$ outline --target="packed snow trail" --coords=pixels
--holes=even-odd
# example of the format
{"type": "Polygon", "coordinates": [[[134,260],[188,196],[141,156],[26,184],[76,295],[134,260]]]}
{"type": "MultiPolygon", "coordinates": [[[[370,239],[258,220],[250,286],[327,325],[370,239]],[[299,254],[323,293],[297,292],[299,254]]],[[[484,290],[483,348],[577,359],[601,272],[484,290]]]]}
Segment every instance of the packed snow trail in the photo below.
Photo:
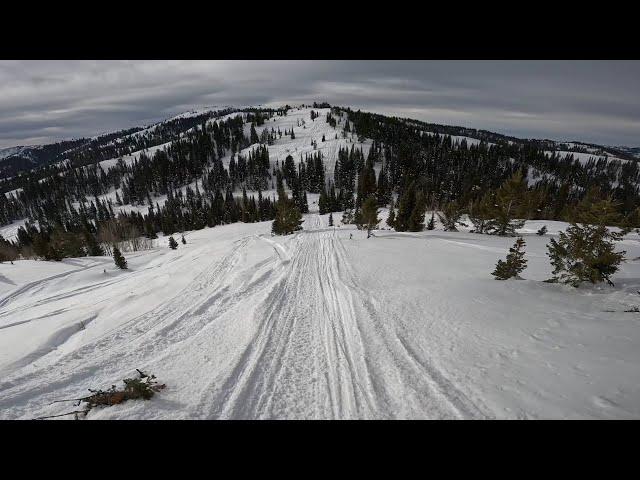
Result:
{"type": "Polygon", "coordinates": [[[258,310],[258,319],[262,324],[257,335],[243,355],[232,378],[235,383],[229,396],[219,403],[219,410],[211,413],[224,418],[359,418],[376,416],[377,411],[369,373],[351,299],[340,277],[334,252],[336,237],[329,232],[303,232],[298,235],[291,262],[283,276],[273,288],[258,310]]]}
{"type": "Polygon", "coordinates": [[[381,337],[383,321],[366,308],[368,294],[358,289],[340,236],[332,229],[321,228],[320,217],[314,216],[308,219],[305,231],[298,233],[292,247],[292,262],[257,310],[256,321],[261,322],[260,329],[243,354],[218,399],[206,400],[213,407],[212,418],[284,418],[317,419],[328,418],[345,419],[368,418],[463,418],[482,417],[481,413],[468,400],[460,401],[462,394],[444,380],[444,375],[417,362],[398,338],[381,337]],[[365,331],[368,339],[376,344],[376,355],[382,368],[372,368],[363,336],[365,331]]]}

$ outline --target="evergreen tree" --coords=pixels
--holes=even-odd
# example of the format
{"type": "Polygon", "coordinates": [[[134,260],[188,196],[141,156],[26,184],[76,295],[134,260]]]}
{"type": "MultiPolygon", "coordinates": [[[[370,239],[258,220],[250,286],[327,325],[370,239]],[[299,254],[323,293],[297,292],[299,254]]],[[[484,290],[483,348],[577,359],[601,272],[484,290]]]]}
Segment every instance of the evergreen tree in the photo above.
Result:
{"type": "Polygon", "coordinates": [[[302,216],[299,210],[296,206],[293,200],[289,199],[283,188],[278,190],[278,200],[276,206],[276,213],[275,218],[272,224],[272,233],[279,235],[287,235],[301,229],[302,216]]]}
{"type": "Polygon", "coordinates": [[[250,144],[254,144],[259,143],[259,138],[256,131],[255,126],[252,122],[252,124],[250,130],[250,144]]]}
{"type": "Polygon", "coordinates": [[[394,227],[396,231],[407,231],[410,226],[410,218],[416,206],[416,197],[417,195],[415,182],[411,182],[408,188],[404,191],[399,200],[399,205],[397,214],[394,221],[394,227]]]}
{"type": "Polygon", "coordinates": [[[522,170],[519,170],[499,188],[495,196],[494,203],[489,212],[491,219],[487,222],[486,229],[488,233],[503,236],[516,236],[516,229],[522,228],[526,220],[520,219],[516,220],[515,218],[521,211],[527,189],[525,181],[523,177],[522,170]]]}
{"type": "Polygon", "coordinates": [[[450,201],[444,207],[441,212],[438,212],[438,216],[444,227],[444,231],[452,231],[457,232],[458,230],[456,225],[459,224],[465,226],[460,220],[463,214],[463,210],[456,201],[450,201]]]}
{"type": "Polygon", "coordinates": [[[319,212],[322,215],[326,213],[327,213],[327,211],[331,210],[328,206],[328,199],[327,195],[326,190],[327,189],[323,188],[320,194],[318,202],[319,212]]]}
{"type": "Polygon", "coordinates": [[[371,237],[371,231],[376,228],[380,220],[378,217],[379,209],[378,211],[377,200],[374,195],[370,195],[364,202],[362,206],[361,217],[362,223],[367,230],[367,238],[371,237]]]}
{"type": "Polygon", "coordinates": [[[388,218],[387,218],[386,222],[389,227],[394,228],[395,226],[395,221],[396,217],[395,212],[395,208],[393,200],[393,198],[390,203],[388,218]]]}
{"type": "Polygon", "coordinates": [[[499,260],[494,271],[492,273],[496,278],[496,280],[505,280],[511,278],[520,279],[519,274],[526,268],[527,260],[523,258],[525,254],[524,249],[526,244],[522,237],[519,237],[510,249],[505,261],[499,260]]]}
{"type": "Polygon", "coordinates": [[[589,282],[593,284],[605,281],[612,286],[611,276],[618,270],[620,263],[624,261],[625,251],[615,252],[615,242],[622,240],[625,231],[619,232],[610,231],[606,225],[620,219],[620,215],[617,211],[616,205],[610,198],[598,200],[592,192],[576,208],[572,214],[576,222],[570,224],[566,231],[559,234],[558,240],[552,238],[547,246],[551,264],[554,268],[551,282],[561,282],[577,287],[583,282],[589,282]]]}
{"type": "Polygon", "coordinates": [[[85,242],[87,249],[87,254],[90,256],[103,256],[104,252],[103,248],[98,244],[94,235],[87,229],[86,229],[84,234],[85,238],[85,242]]]}
{"type": "Polygon", "coordinates": [[[352,224],[352,223],[354,219],[354,214],[352,210],[351,209],[347,209],[343,211],[343,216],[342,214],[341,222],[343,225],[352,224]]]}
{"type": "Polygon", "coordinates": [[[468,216],[474,227],[474,233],[484,234],[488,223],[491,219],[491,214],[492,208],[490,196],[487,194],[481,198],[469,203],[468,216]]]}
{"type": "Polygon", "coordinates": [[[408,224],[408,231],[414,232],[418,232],[424,230],[425,208],[426,208],[424,194],[419,190],[416,195],[416,201],[413,209],[410,216],[408,224]]]}
{"type": "Polygon", "coordinates": [[[427,230],[434,230],[435,228],[435,215],[433,211],[432,214],[428,223],[426,227],[427,230]]]}
{"type": "Polygon", "coordinates": [[[547,229],[546,225],[544,225],[536,232],[538,236],[543,236],[547,233],[547,229]]]}
{"type": "Polygon", "coordinates": [[[112,248],[114,261],[116,266],[121,269],[126,269],[128,268],[126,259],[125,258],[115,244],[114,244],[112,248]]]}
{"type": "Polygon", "coordinates": [[[178,245],[178,244],[174,238],[172,237],[174,236],[170,236],[169,239],[169,247],[173,250],[177,249],[178,245]]]}

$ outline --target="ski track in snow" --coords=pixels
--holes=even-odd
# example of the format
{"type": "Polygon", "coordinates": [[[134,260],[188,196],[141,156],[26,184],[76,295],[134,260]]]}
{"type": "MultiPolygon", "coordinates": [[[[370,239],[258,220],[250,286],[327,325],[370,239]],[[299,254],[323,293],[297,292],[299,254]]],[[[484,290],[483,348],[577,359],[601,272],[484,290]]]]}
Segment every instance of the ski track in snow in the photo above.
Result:
{"type": "MultiPolygon", "coordinates": [[[[129,320],[77,349],[73,343],[78,331],[74,324],[57,332],[46,347],[7,369],[0,387],[0,411],[14,419],[62,412],[60,404],[46,405],[57,398],[74,398],[90,385],[114,383],[136,367],[156,372],[171,370],[192,372],[194,379],[206,380],[178,386],[168,380],[167,392],[180,388],[179,397],[194,399],[188,404],[166,401],[166,411],[156,412],[160,418],[297,418],[301,419],[410,418],[476,418],[484,416],[439,370],[419,359],[412,350],[410,341],[385,326],[367,292],[360,287],[342,239],[333,229],[323,226],[319,215],[308,215],[304,230],[286,238],[282,244],[263,235],[248,235],[236,241],[231,251],[208,267],[176,295],[147,312],[129,320]],[[272,254],[255,262],[247,260],[257,242],[272,244],[272,254]],[[213,365],[206,354],[223,349],[230,353],[226,365],[213,365]],[[238,345],[222,345],[232,334],[239,340],[238,345]],[[37,359],[41,367],[28,366],[37,359]],[[366,351],[370,344],[376,351],[366,351]]],[[[18,315],[11,303],[38,286],[62,276],[58,275],[31,283],[0,300],[0,316],[18,315]]],[[[66,296],[88,293],[89,288],[62,293],[66,296]]],[[[48,296],[35,302],[40,305],[56,299],[48,296]]],[[[2,328],[10,328],[22,322],[12,322],[2,328]]],[[[26,311],[32,304],[20,305],[26,311]]],[[[102,282],[90,288],[102,288],[102,282]]],[[[154,415],[147,410],[140,415],[154,415]]],[[[76,269],[62,275],[73,275],[76,269]]]]}

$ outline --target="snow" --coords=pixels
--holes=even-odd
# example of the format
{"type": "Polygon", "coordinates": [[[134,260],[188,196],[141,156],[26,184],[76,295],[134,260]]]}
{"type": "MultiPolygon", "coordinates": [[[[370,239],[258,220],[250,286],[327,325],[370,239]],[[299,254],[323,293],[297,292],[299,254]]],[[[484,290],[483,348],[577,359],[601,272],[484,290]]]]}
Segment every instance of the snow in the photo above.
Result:
{"type": "Polygon", "coordinates": [[[15,146],[17,147],[11,147],[0,149],[0,160],[15,155],[20,154],[24,149],[29,147],[19,146],[15,146]]]}
{"type": "MultiPolygon", "coordinates": [[[[347,138],[343,138],[344,119],[333,128],[326,121],[326,116],[330,109],[294,108],[289,110],[286,116],[276,116],[255,129],[259,137],[265,128],[273,128],[277,133],[278,127],[283,132],[283,136],[275,141],[273,145],[268,146],[271,164],[274,165],[277,160],[282,167],[287,156],[291,154],[296,164],[307,155],[321,151],[327,174],[327,180],[333,180],[333,173],[340,148],[346,148],[350,150],[352,146],[357,149],[361,149],[366,157],[373,141],[367,139],[361,143],[357,141],[357,136],[349,133],[347,138]],[[293,127],[295,139],[291,139],[289,135],[284,135],[284,129],[289,130],[293,127]],[[311,109],[320,115],[313,122],[311,118],[311,109]],[[318,144],[315,150],[311,144],[312,139],[318,144]],[[297,126],[299,120],[304,126],[297,126]],[[326,142],[321,142],[324,134],[326,142]],[[337,133],[339,139],[334,139],[337,133]]],[[[250,151],[258,146],[257,144],[242,150],[241,154],[246,156],[250,151]]],[[[245,134],[249,137],[250,125],[245,125],[245,134]]],[[[223,162],[226,166],[231,158],[227,157],[223,162]]]]}
{"type": "Polygon", "coordinates": [[[306,214],[303,231],[284,237],[271,237],[269,222],[228,225],[186,233],[187,244],[172,252],[161,237],[153,250],[126,254],[130,270],[118,271],[109,257],[89,257],[58,262],[22,261],[0,265],[0,419],[30,418],[67,412],[75,408],[53,400],[79,397],[90,388],[105,388],[135,374],[136,367],[155,374],[168,387],[148,402],[134,401],[90,412],[88,419],[262,418],[640,418],[640,315],[623,311],[640,304],[640,240],[634,233],[622,242],[629,260],[614,277],[616,287],[571,287],[541,282],[551,275],[545,247],[551,235],[567,226],[561,222],[530,221],[523,230],[529,264],[523,280],[495,281],[490,274],[498,258],[503,258],[514,239],[438,230],[410,234],[378,229],[373,239],[351,226],[340,226],[341,213],[333,213],[335,227],[328,227],[328,215],[306,214]],[[545,223],[551,232],[542,238],[532,233],[545,223]]]}
{"type": "Polygon", "coordinates": [[[25,225],[27,219],[22,219],[20,220],[16,220],[8,224],[0,226],[0,235],[5,239],[10,241],[17,239],[17,232],[20,227],[25,225]]]}
{"type": "Polygon", "coordinates": [[[596,161],[603,159],[610,161],[628,162],[628,160],[621,159],[610,155],[599,155],[591,153],[587,153],[568,151],[562,151],[545,151],[546,156],[550,156],[554,153],[560,157],[563,158],[570,155],[573,155],[574,159],[579,161],[583,165],[592,159],[596,161]]]}
{"type": "MultiPolygon", "coordinates": [[[[466,136],[449,135],[443,134],[439,134],[438,132],[424,131],[424,133],[431,136],[440,135],[441,137],[450,136],[453,144],[460,143],[464,140],[466,141],[468,147],[474,146],[478,146],[482,141],[479,139],[466,136]]],[[[484,142],[489,146],[495,146],[495,143],[489,142],[484,142]]]]}
{"type": "Polygon", "coordinates": [[[12,196],[14,196],[15,197],[18,193],[23,191],[23,189],[22,188],[19,188],[15,189],[5,192],[5,196],[8,198],[12,196]]]}
{"type": "Polygon", "coordinates": [[[146,153],[144,154],[151,158],[157,151],[166,149],[173,142],[169,141],[161,144],[137,151],[133,152],[130,154],[115,158],[98,162],[98,165],[106,172],[110,168],[115,166],[121,158],[123,160],[124,164],[129,165],[133,164],[137,160],[139,159],[142,153],[146,153]]]}

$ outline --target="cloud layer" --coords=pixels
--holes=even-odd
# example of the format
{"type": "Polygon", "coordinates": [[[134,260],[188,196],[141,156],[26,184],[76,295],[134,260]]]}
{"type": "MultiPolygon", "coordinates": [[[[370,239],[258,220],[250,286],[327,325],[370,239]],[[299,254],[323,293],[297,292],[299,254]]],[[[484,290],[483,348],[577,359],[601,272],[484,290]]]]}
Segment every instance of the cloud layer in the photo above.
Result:
{"type": "Polygon", "coordinates": [[[521,137],[580,141],[618,145],[640,146],[640,61],[276,61],[1,61],[0,67],[0,148],[49,142],[101,133],[158,121],[189,109],[215,105],[275,105],[319,101],[432,122],[484,129],[521,137]]]}

